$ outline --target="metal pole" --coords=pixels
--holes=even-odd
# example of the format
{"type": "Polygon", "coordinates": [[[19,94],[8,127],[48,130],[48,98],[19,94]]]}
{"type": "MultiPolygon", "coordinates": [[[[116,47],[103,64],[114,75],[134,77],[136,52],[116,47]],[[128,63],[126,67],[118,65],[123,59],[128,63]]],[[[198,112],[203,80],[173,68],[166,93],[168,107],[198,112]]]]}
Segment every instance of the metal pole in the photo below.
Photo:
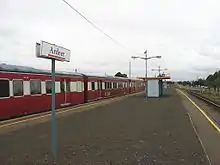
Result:
{"type": "Polygon", "coordinates": [[[161,72],[160,67],[159,65],[158,69],[159,67],[158,72],[159,70],[159,75],[157,76],[160,76],[160,70],[161,72]]]}
{"type": "Polygon", "coordinates": [[[147,90],[148,92],[147,87],[148,89],[147,83],[148,85],[147,80],[147,50],[143,53],[145,53],[145,59],[146,57],[145,62],[145,68],[146,66],[145,71],[145,76],[146,80],[145,81],[145,85],[146,87],[145,86],[146,90],[145,88],[146,96],[147,99],[148,95],[147,90]]]}
{"type": "Polygon", "coordinates": [[[129,59],[129,78],[131,78],[131,61],[129,59]]]}
{"type": "Polygon", "coordinates": [[[55,159],[56,157],[56,152],[57,154],[56,150],[57,148],[56,145],[57,141],[56,124],[56,116],[55,112],[56,114],[55,109],[55,59],[52,59],[52,106],[51,104],[52,112],[52,152],[55,159]]]}

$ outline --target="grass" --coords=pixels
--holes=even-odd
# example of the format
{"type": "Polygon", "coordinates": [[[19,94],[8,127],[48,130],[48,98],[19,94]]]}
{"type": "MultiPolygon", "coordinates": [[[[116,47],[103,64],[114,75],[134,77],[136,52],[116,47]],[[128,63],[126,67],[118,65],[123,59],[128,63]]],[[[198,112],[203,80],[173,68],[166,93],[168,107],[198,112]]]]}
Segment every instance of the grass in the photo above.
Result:
{"type": "Polygon", "coordinates": [[[207,90],[203,90],[202,92],[198,92],[203,96],[209,98],[209,99],[220,100],[220,95],[215,92],[210,90],[211,91],[207,90]]]}

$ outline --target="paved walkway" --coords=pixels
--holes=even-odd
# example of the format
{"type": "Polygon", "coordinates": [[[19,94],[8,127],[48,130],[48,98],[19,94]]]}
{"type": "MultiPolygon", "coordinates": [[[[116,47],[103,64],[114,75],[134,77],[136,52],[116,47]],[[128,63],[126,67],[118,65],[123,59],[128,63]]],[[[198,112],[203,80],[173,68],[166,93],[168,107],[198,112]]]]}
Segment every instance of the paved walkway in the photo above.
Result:
{"type": "MultiPolygon", "coordinates": [[[[207,165],[208,163],[203,150],[197,137],[192,127],[185,108],[182,104],[180,96],[174,90],[170,89],[163,98],[145,100],[142,95],[129,97],[111,104],[100,106],[91,110],[59,117],[57,121],[58,137],[58,145],[57,162],[55,164],[74,164],[78,165],[85,164],[95,164],[99,165],[106,164],[120,164],[167,165],[207,165]]],[[[0,164],[13,164],[17,165],[36,164],[53,164],[52,158],[50,147],[50,135],[51,123],[46,121],[35,124],[31,124],[17,129],[0,131],[0,164]]]]}

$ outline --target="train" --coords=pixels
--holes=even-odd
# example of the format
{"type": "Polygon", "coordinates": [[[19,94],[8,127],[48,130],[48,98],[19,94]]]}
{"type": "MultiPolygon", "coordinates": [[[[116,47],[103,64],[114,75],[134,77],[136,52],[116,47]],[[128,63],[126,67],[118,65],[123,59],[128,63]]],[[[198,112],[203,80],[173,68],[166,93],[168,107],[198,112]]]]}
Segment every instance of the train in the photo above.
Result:
{"type": "MultiPolygon", "coordinates": [[[[52,86],[51,75],[50,71],[24,66],[13,65],[7,64],[0,64],[0,120],[3,120],[41,112],[48,111],[51,109],[51,100],[52,86]]],[[[90,102],[103,99],[135,93],[139,92],[144,91],[145,88],[143,80],[117,77],[111,76],[99,76],[80,73],[72,72],[56,72],[55,79],[55,107],[60,108],[69,106],[73,106],[90,102]]]]}

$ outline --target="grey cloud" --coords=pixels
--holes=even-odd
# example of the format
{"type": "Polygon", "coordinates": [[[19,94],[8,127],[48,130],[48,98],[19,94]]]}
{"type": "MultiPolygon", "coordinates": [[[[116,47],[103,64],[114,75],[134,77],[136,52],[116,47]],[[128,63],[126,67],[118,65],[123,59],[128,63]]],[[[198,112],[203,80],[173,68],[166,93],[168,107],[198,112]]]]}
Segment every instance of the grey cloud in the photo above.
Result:
{"type": "Polygon", "coordinates": [[[220,60],[220,55],[219,57],[220,53],[220,41],[217,40],[215,43],[210,43],[212,42],[205,44],[201,45],[198,51],[198,53],[202,56],[206,56],[215,58],[216,60],[220,60]]]}
{"type": "MultiPolygon", "coordinates": [[[[197,74],[202,76],[213,70],[219,65],[220,41],[219,29],[220,25],[219,2],[214,0],[211,3],[205,0],[185,1],[178,1],[172,0],[172,4],[162,0],[154,0],[146,1],[142,0],[134,1],[119,0],[105,1],[99,0],[94,2],[83,0],[75,2],[69,0],[69,2],[82,12],[105,31],[115,38],[129,49],[129,51],[117,45],[93,28],[61,1],[55,1],[51,0],[45,1],[41,0],[37,1],[20,0],[20,1],[9,0],[0,7],[0,54],[1,60],[10,63],[16,63],[46,69],[50,69],[50,62],[47,60],[37,59],[35,56],[35,41],[44,40],[58,44],[71,49],[72,54],[70,63],[63,63],[57,62],[57,70],[72,70],[78,67],[81,71],[99,74],[107,73],[112,74],[118,71],[128,73],[128,63],[130,56],[135,55],[130,49],[142,54],[147,48],[149,52],[149,56],[158,55],[164,56],[161,60],[153,60],[148,62],[149,70],[149,75],[154,75],[150,70],[160,65],[169,69],[169,71],[174,79],[191,79],[196,78],[197,74]]],[[[132,62],[132,72],[134,76],[140,76],[144,75],[145,69],[144,61],[137,60],[132,62]]]]}
{"type": "Polygon", "coordinates": [[[220,70],[220,67],[216,67],[216,68],[212,66],[213,67],[194,67],[192,70],[194,73],[207,75],[212,74],[216,71],[220,70]]]}
{"type": "Polygon", "coordinates": [[[7,38],[14,37],[16,34],[17,36],[17,34],[15,29],[11,27],[0,27],[0,36],[3,38],[7,38]]]}

